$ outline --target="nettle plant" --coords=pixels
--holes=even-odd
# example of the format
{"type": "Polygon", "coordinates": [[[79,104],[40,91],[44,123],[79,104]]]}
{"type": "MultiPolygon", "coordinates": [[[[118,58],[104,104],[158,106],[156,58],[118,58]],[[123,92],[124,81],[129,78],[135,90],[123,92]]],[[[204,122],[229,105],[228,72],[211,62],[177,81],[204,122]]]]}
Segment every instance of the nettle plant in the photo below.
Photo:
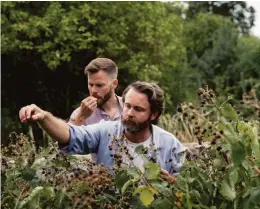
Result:
{"type": "MultiPolygon", "coordinates": [[[[147,157],[148,150],[142,146],[137,147],[135,151],[147,162],[145,169],[141,170],[131,164],[131,156],[129,156],[130,166],[123,166],[122,153],[128,153],[127,148],[120,144],[120,140],[116,139],[112,140],[118,149],[113,156],[115,164],[112,168],[106,168],[102,165],[95,165],[84,157],[67,155],[60,151],[56,143],[50,141],[47,147],[36,151],[33,140],[25,136],[13,133],[10,135],[11,141],[10,146],[1,149],[2,170],[1,168],[2,182],[1,208],[111,208],[153,208],[157,209],[198,208],[207,208],[211,209],[218,208],[260,208],[260,163],[259,128],[260,124],[255,115],[249,118],[244,118],[243,114],[234,108],[231,104],[232,100],[230,96],[225,100],[217,98],[212,90],[200,88],[198,92],[202,103],[200,108],[184,103],[180,105],[178,112],[173,118],[182,122],[179,131],[183,134],[186,128],[194,139],[201,145],[198,154],[194,155],[187,152],[185,164],[180,173],[174,181],[167,181],[160,176],[160,168],[155,159],[151,159],[147,157]]],[[[243,105],[253,104],[253,108],[260,105],[258,101],[249,103],[245,101],[243,105]]],[[[112,143],[108,149],[114,149],[112,143]]]]}

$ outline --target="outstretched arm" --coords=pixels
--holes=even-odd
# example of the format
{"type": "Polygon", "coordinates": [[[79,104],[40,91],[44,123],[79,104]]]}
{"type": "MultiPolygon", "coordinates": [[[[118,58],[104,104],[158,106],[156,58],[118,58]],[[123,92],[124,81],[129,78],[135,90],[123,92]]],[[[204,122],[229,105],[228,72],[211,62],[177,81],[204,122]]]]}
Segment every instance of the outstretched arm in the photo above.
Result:
{"type": "Polygon", "coordinates": [[[33,103],[32,105],[26,106],[22,108],[19,112],[19,117],[22,123],[24,123],[32,121],[38,122],[43,129],[52,137],[60,143],[63,144],[68,144],[69,142],[70,136],[69,129],[69,125],[64,121],[55,117],[50,113],[41,109],[35,105],[33,103]]]}

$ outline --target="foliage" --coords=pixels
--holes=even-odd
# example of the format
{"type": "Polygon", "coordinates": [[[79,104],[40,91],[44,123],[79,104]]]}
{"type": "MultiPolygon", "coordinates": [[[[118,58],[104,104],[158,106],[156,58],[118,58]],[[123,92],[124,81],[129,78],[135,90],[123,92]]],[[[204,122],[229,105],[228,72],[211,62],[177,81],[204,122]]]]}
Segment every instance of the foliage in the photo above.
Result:
{"type": "Polygon", "coordinates": [[[201,12],[206,13],[221,15],[221,16],[228,17],[235,23],[242,33],[248,34],[250,29],[254,24],[255,18],[255,9],[251,6],[248,7],[247,2],[241,1],[201,1],[199,2],[188,2],[187,18],[194,18],[197,14],[201,12]]]}
{"type": "MultiPolygon", "coordinates": [[[[120,95],[128,84],[137,80],[155,81],[165,92],[167,114],[175,114],[177,104],[186,101],[190,101],[195,104],[198,102],[193,91],[205,83],[219,94],[226,93],[232,93],[236,99],[252,88],[259,88],[259,38],[244,35],[240,33],[227,10],[227,9],[242,6],[242,14],[248,9],[243,2],[222,2],[217,6],[215,1],[210,6],[206,1],[206,7],[212,7],[214,11],[210,13],[205,10],[202,2],[189,2],[188,10],[179,2],[95,2],[1,2],[1,41],[2,75],[2,111],[9,112],[2,121],[10,121],[17,113],[22,106],[34,103],[64,119],[68,118],[80,101],[86,97],[88,91],[83,71],[86,65],[93,59],[97,57],[107,57],[113,59],[119,67],[119,85],[116,93],[120,95]],[[189,13],[196,4],[198,8],[190,19],[189,13]]],[[[4,128],[2,138],[7,145],[10,129],[4,128]]],[[[238,16],[241,24],[249,19],[238,16]]],[[[241,14],[238,10],[234,15],[241,14]]]]}
{"type": "MultiPolygon", "coordinates": [[[[48,146],[36,152],[34,141],[25,136],[12,133],[10,135],[12,142],[8,147],[3,148],[1,152],[2,168],[2,181],[1,208],[80,208],[84,207],[93,208],[162,208],[166,209],[179,208],[212,208],[260,208],[259,200],[260,194],[260,139],[259,134],[260,122],[252,117],[245,118],[244,114],[235,110],[231,104],[232,96],[223,101],[222,97],[217,97],[214,92],[206,87],[198,89],[198,94],[201,99],[202,109],[206,108],[208,112],[215,112],[212,117],[203,116],[212,124],[198,124],[194,127],[198,141],[202,145],[197,156],[187,153],[187,160],[181,172],[173,182],[166,181],[159,175],[160,169],[159,165],[151,161],[147,165],[143,171],[134,166],[122,166],[122,154],[124,147],[114,154],[115,164],[112,168],[105,168],[102,164],[94,165],[89,160],[77,155],[70,156],[58,150],[57,144],[50,141],[48,146]],[[210,146],[204,146],[205,137],[210,141],[210,146]]],[[[184,117],[179,114],[189,113],[186,117],[199,116],[199,109],[190,104],[179,106],[177,116],[184,117]]],[[[254,108],[259,106],[259,101],[253,102],[248,94],[241,105],[251,106],[258,115],[260,110],[254,108]]],[[[135,151],[148,161],[143,146],[138,146],[135,151]]],[[[255,96],[253,91],[251,96],[255,96]]],[[[119,140],[114,140],[119,143],[119,140]]]]}

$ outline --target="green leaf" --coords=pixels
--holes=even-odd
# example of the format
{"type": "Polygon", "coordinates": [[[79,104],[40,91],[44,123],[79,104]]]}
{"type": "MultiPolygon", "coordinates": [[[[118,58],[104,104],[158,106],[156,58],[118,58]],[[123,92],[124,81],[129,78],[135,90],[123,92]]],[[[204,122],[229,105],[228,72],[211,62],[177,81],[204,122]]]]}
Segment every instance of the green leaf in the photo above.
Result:
{"type": "Polygon", "coordinates": [[[163,199],[157,199],[152,202],[151,207],[155,209],[172,209],[173,207],[172,203],[167,199],[165,198],[163,199]]]}
{"type": "Polygon", "coordinates": [[[208,205],[210,200],[210,196],[207,194],[203,193],[202,195],[201,193],[200,202],[204,205],[208,205]]]}
{"type": "Polygon", "coordinates": [[[129,186],[135,183],[136,182],[132,179],[129,180],[125,183],[121,189],[121,193],[124,194],[124,193],[128,186],[129,186]]]}
{"type": "Polygon", "coordinates": [[[55,196],[55,193],[53,187],[44,187],[42,193],[43,196],[49,199],[55,196]]]}
{"type": "Polygon", "coordinates": [[[257,127],[253,127],[252,130],[251,143],[252,141],[251,145],[252,149],[255,154],[257,160],[260,161],[260,147],[259,142],[258,131],[257,127]]]}
{"type": "Polygon", "coordinates": [[[29,196],[25,198],[22,202],[20,202],[18,209],[19,207],[19,209],[24,207],[25,205],[31,203],[29,202],[33,202],[33,204],[37,207],[39,200],[39,194],[42,192],[43,188],[44,187],[39,186],[37,187],[31,192],[29,196]]]}
{"type": "Polygon", "coordinates": [[[134,179],[139,179],[141,174],[139,173],[135,167],[130,167],[126,169],[128,175],[132,176],[134,179]]]}
{"type": "Polygon", "coordinates": [[[238,116],[235,110],[231,105],[232,104],[226,104],[228,103],[224,104],[221,108],[222,108],[221,111],[223,115],[224,116],[229,119],[236,120],[238,119],[238,116]]]}
{"type": "Polygon", "coordinates": [[[236,168],[232,169],[232,170],[228,172],[229,182],[232,188],[234,188],[234,187],[237,182],[239,178],[238,172],[236,168]]]}
{"type": "Polygon", "coordinates": [[[217,158],[216,157],[213,161],[213,166],[218,169],[224,168],[223,167],[223,161],[217,158]]]}
{"type": "Polygon", "coordinates": [[[155,163],[151,162],[150,162],[146,165],[145,170],[145,176],[149,179],[156,179],[158,175],[159,174],[161,169],[159,165],[155,163]]]}
{"type": "Polygon", "coordinates": [[[36,170],[29,168],[22,171],[22,178],[26,180],[26,181],[30,181],[31,180],[35,177],[36,173],[36,170]]]}
{"type": "Polygon", "coordinates": [[[247,195],[244,195],[244,207],[242,208],[247,209],[256,208],[257,204],[259,206],[260,193],[260,189],[255,187],[252,188],[251,188],[247,191],[247,195]]]}
{"type": "Polygon", "coordinates": [[[176,182],[178,187],[182,190],[184,191],[186,188],[187,183],[185,179],[186,178],[183,178],[180,174],[177,178],[177,182],[176,182]]]}
{"type": "Polygon", "coordinates": [[[61,205],[63,199],[65,195],[66,189],[65,188],[61,188],[61,190],[56,193],[55,202],[54,203],[55,207],[59,208],[61,205]]]}
{"type": "Polygon", "coordinates": [[[115,177],[115,184],[117,188],[121,189],[124,185],[130,178],[127,174],[127,172],[125,171],[120,171],[115,177]]]}
{"type": "Polygon", "coordinates": [[[220,192],[224,198],[225,197],[227,200],[231,200],[231,201],[235,199],[236,198],[236,194],[235,189],[230,186],[226,180],[223,180],[221,186],[220,192]]]}
{"type": "Polygon", "coordinates": [[[150,187],[142,186],[138,186],[140,187],[136,188],[133,194],[133,196],[137,194],[138,192],[140,195],[140,199],[145,206],[147,206],[151,204],[153,202],[154,198],[154,194],[158,194],[158,192],[154,189],[150,187]]]}
{"type": "Polygon", "coordinates": [[[139,154],[143,154],[144,152],[144,146],[142,145],[140,145],[135,148],[135,153],[139,154]]]}
{"type": "Polygon", "coordinates": [[[246,154],[245,151],[244,147],[242,143],[238,141],[239,142],[232,143],[231,148],[232,148],[231,151],[231,157],[234,164],[241,164],[245,159],[246,154]]]}
{"type": "Polygon", "coordinates": [[[172,190],[169,188],[167,188],[168,183],[165,185],[161,184],[163,183],[153,182],[155,183],[151,183],[151,184],[156,190],[165,195],[170,195],[172,194],[172,190]]]}

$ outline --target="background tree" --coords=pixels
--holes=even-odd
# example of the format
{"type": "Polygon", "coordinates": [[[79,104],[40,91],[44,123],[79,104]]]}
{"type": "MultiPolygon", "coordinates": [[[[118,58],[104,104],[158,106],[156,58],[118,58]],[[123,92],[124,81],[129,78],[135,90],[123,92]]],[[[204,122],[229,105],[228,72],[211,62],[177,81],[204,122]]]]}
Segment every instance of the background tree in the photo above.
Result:
{"type": "Polygon", "coordinates": [[[251,6],[248,7],[247,2],[243,1],[203,1],[205,2],[200,1],[194,2],[190,1],[192,2],[187,2],[189,6],[186,14],[189,19],[190,19],[194,18],[197,14],[201,12],[204,13],[215,14],[220,15],[226,17],[230,17],[232,21],[236,24],[240,31],[244,34],[248,34],[250,29],[254,26],[255,16],[255,11],[253,7],[251,6]]]}

